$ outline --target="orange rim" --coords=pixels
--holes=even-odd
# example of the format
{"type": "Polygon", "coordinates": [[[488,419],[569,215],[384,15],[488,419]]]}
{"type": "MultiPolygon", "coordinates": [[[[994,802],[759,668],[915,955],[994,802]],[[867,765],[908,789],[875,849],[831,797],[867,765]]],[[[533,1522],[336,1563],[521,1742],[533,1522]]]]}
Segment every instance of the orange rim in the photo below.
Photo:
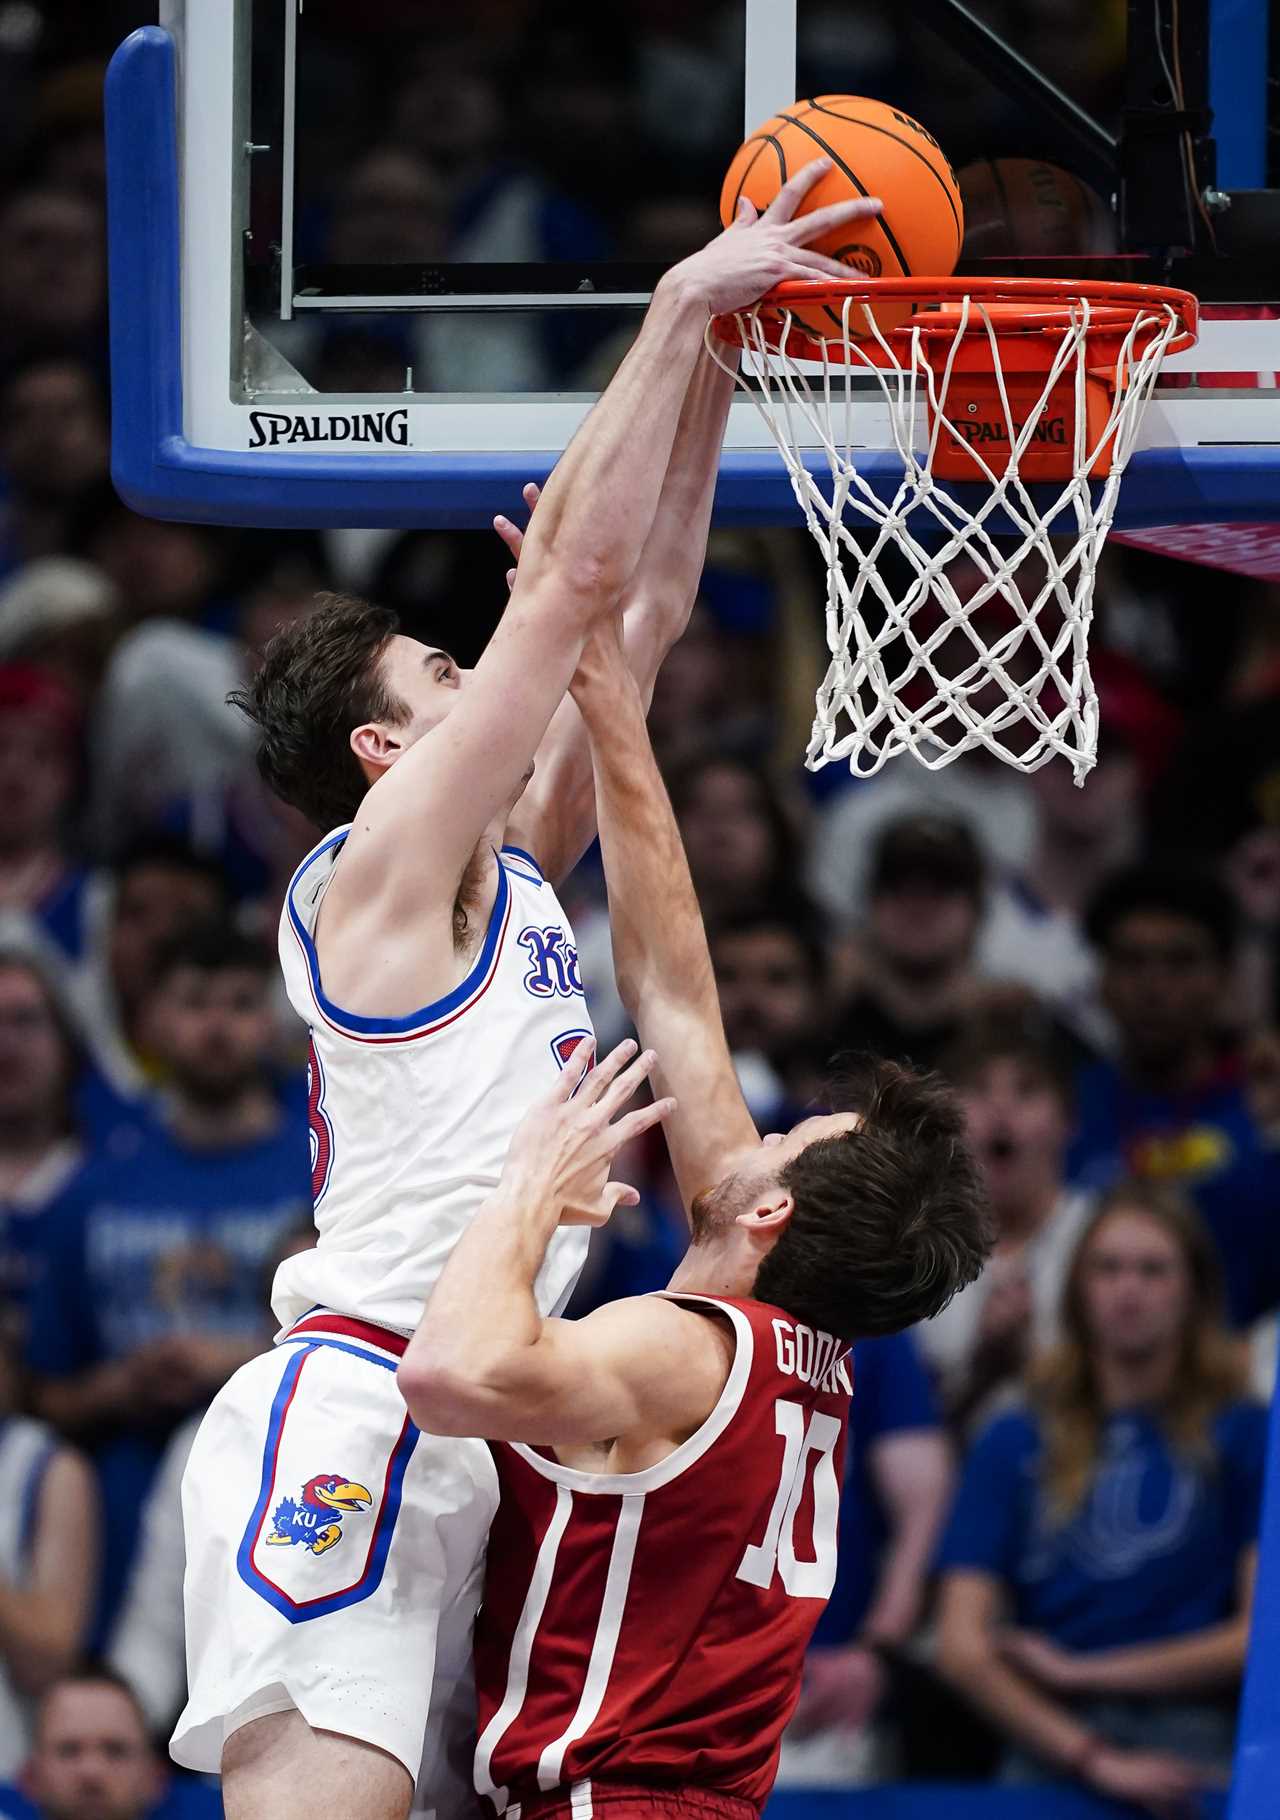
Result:
{"type": "MultiPolygon", "coordinates": [[[[1172,355],[1193,346],[1197,338],[1199,307],[1194,295],[1178,289],[1147,284],[1018,278],[871,278],[853,272],[848,279],[788,280],[767,294],[751,313],[766,346],[781,353],[783,313],[823,306],[842,312],[844,304],[912,304],[919,306],[902,321],[881,330],[888,344],[908,345],[914,331],[930,337],[955,336],[960,320],[965,298],[983,306],[997,342],[1025,343],[1034,338],[1059,336],[1072,326],[1075,309],[1084,301],[1091,307],[1088,341],[1111,346],[1121,341],[1145,312],[1172,310],[1180,324],[1165,352],[1172,355]]],[[[786,336],[786,352],[793,357],[844,362],[844,333],[826,341],[793,318],[786,336]]],[[[754,346],[756,342],[743,334],[737,315],[714,318],[716,336],[732,344],[754,346]]],[[[858,339],[859,359],[886,366],[885,351],[873,335],[858,339]]],[[[988,340],[981,315],[968,328],[988,340]]]]}

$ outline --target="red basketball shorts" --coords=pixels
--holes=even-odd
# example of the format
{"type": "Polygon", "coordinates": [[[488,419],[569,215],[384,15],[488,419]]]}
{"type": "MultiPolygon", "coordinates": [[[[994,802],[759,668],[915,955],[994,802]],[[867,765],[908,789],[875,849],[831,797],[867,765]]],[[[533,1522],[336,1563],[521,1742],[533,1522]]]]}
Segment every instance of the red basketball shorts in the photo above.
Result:
{"type": "Polygon", "coordinates": [[[585,1780],[549,1791],[536,1793],[526,1800],[509,1802],[502,1820],[678,1820],[759,1820],[759,1810],[747,1800],[690,1786],[657,1786],[595,1780],[585,1780]]]}

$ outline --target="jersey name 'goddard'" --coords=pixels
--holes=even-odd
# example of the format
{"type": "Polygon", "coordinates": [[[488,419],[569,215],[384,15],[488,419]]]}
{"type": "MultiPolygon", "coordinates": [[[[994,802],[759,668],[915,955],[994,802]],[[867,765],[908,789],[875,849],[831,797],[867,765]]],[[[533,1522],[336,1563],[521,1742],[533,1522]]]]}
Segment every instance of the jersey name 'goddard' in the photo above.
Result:
{"type": "MultiPolygon", "coordinates": [[[[290,1002],[310,1028],[309,1115],[317,1248],[286,1260],[277,1274],[272,1305],[282,1325],[291,1324],[317,1305],[409,1332],[452,1247],[499,1178],[515,1125],[554,1082],[589,1027],[573,932],[553,889],[531,857],[514,848],[502,849],[493,909],[480,948],[466,977],[446,996],[400,1019],[364,1017],[336,1005],[325,994],[313,934],[323,898],[339,860],[348,829],[341,827],[319,844],[296,871],[282,911],[279,951],[290,1002]]],[[[567,1299],[586,1255],[587,1229],[566,1227],[554,1236],[536,1287],[543,1312],[558,1311],[567,1299]]]]}
{"type": "Polygon", "coordinates": [[[302,443],[341,443],[409,447],[409,414],[407,408],[397,408],[389,411],[327,416],[316,414],[258,411],[250,412],[250,450],[302,443]]]}

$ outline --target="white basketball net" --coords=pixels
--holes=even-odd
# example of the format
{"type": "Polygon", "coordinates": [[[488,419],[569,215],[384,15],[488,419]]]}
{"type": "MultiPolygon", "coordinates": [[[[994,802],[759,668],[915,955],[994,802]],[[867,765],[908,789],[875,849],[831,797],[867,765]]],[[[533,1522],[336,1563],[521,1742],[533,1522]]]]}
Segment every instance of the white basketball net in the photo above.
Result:
{"type": "MultiPolygon", "coordinates": [[[[736,317],[745,351],[736,379],[760,411],[787,465],[795,495],[827,565],[826,634],[832,661],[819,690],[806,764],[811,771],[845,758],[856,776],[872,776],[890,758],[906,751],[931,770],[981,747],[1028,773],[1061,753],[1081,784],[1096,759],[1098,708],[1089,668],[1088,639],[1097,562],[1111,526],[1120,482],[1167,347],[1180,327],[1174,309],[1162,303],[1144,308],[1124,335],[1106,429],[1087,446],[1085,398],[1092,307],[1084,297],[1062,309],[1061,340],[1037,404],[1019,425],[1011,411],[996,329],[984,303],[964,296],[952,337],[925,336],[917,326],[898,330],[893,351],[871,313],[847,297],[843,303],[842,361],[823,343],[821,366],[776,350],[759,306],[736,317]],[[946,409],[956,352],[969,325],[990,340],[1010,459],[1002,473],[949,422],[946,409]],[[1057,496],[1037,506],[1018,469],[1055,387],[1072,382],[1076,407],[1071,479],[1048,484],[1057,496]],[[858,471],[857,400],[844,378],[862,373],[878,380],[902,477],[891,497],[881,497],[858,471]],[[984,498],[969,510],[932,471],[941,436],[968,448],[984,498]],[[889,371],[874,363],[849,326],[851,308],[890,359],[889,371]],[[1091,485],[1088,474],[1108,438],[1114,438],[1111,473],[1091,485]],[[983,636],[975,623],[990,602],[1004,622],[997,636],[983,636]],[[804,460],[817,448],[827,471],[815,477],[804,460]],[[1000,541],[987,527],[999,515],[1000,541]]],[[[726,347],[708,326],[707,349],[728,370],[726,347]]]]}

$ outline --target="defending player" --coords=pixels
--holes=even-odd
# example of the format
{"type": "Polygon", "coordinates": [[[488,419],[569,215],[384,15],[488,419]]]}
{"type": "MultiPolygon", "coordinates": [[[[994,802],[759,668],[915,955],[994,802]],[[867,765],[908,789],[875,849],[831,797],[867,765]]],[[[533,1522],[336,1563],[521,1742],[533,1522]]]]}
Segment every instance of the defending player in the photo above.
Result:
{"type": "MultiPolygon", "coordinates": [[[[572,704],[560,706],[589,632],[630,584],[650,537],[671,557],[676,506],[705,524],[725,402],[700,353],[707,312],[746,304],[783,276],[828,270],[802,243],[867,205],[789,218],[819,170],[811,167],[761,222],[735,226],[662,280],[634,348],[551,477],[527,537],[511,603],[474,673],[462,674],[446,653],[397,635],[392,618],[363,602],[337,601],[276,642],[242,703],[260,724],[263,770],[278,792],[332,832],[298,868],[281,917],[281,953],[291,1000],[311,1027],[311,1123],[319,1247],[281,1268],[273,1298],[284,1344],[240,1372],[214,1402],[194,1447],[184,1487],[189,1701],[172,1743],[179,1762],[222,1774],[228,1820],[310,1818],[317,1798],[367,1820],[402,1820],[420,1764],[444,1814],[455,1812],[444,1763],[457,1711],[468,1712],[469,1629],[496,1482],[483,1446],[422,1436],[406,1419],[391,1368],[450,1247],[498,1176],[513,1128],[587,1027],[571,932],[548,879],[568,869],[591,833],[590,763],[572,704]],[[548,759],[538,785],[526,790],[538,750],[548,759]]],[[[557,1306],[579,1269],[586,1235],[565,1230],[550,1248],[538,1290],[541,1307],[557,1306]]],[[[645,684],[680,626],[666,597],[633,616],[645,684]]],[[[691,594],[674,561],[654,586],[691,594]]]]}
{"type": "Polygon", "coordinates": [[[533,1288],[561,1221],[601,1220],[628,1191],[603,1184],[612,1150],[631,1133],[606,1123],[654,1060],[649,1053],[615,1082],[621,1051],[590,1076],[579,1053],[555,1101],[520,1127],[500,1186],[449,1258],[399,1372],[413,1416],[434,1430],[494,1439],[501,1490],[475,1643],[480,1723],[475,1782],[496,1809],[531,1820],[680,1812],[755,1816],[772,1786],[781,1734],[798,1696],[804,1650],[834,1579],[837,1513],[849,1392],[847,1341],[900,1329],[935,1312],[979,1272],[992,1240],[987,1210],[953,1098],[936,1080],[882,1063],[844,1110],[759,1141],[738,1088],[721,1027],[710,960],[680,838],[648,744],[640,702],[615,640],[595,638],[577,692],[591,735],[619,984],[644,1040],[656,1046],[658,1107],[692,1224],[692,1242],[666,1293],[617,1302],[576,1323],[542,1318],[533,1288]]]}

